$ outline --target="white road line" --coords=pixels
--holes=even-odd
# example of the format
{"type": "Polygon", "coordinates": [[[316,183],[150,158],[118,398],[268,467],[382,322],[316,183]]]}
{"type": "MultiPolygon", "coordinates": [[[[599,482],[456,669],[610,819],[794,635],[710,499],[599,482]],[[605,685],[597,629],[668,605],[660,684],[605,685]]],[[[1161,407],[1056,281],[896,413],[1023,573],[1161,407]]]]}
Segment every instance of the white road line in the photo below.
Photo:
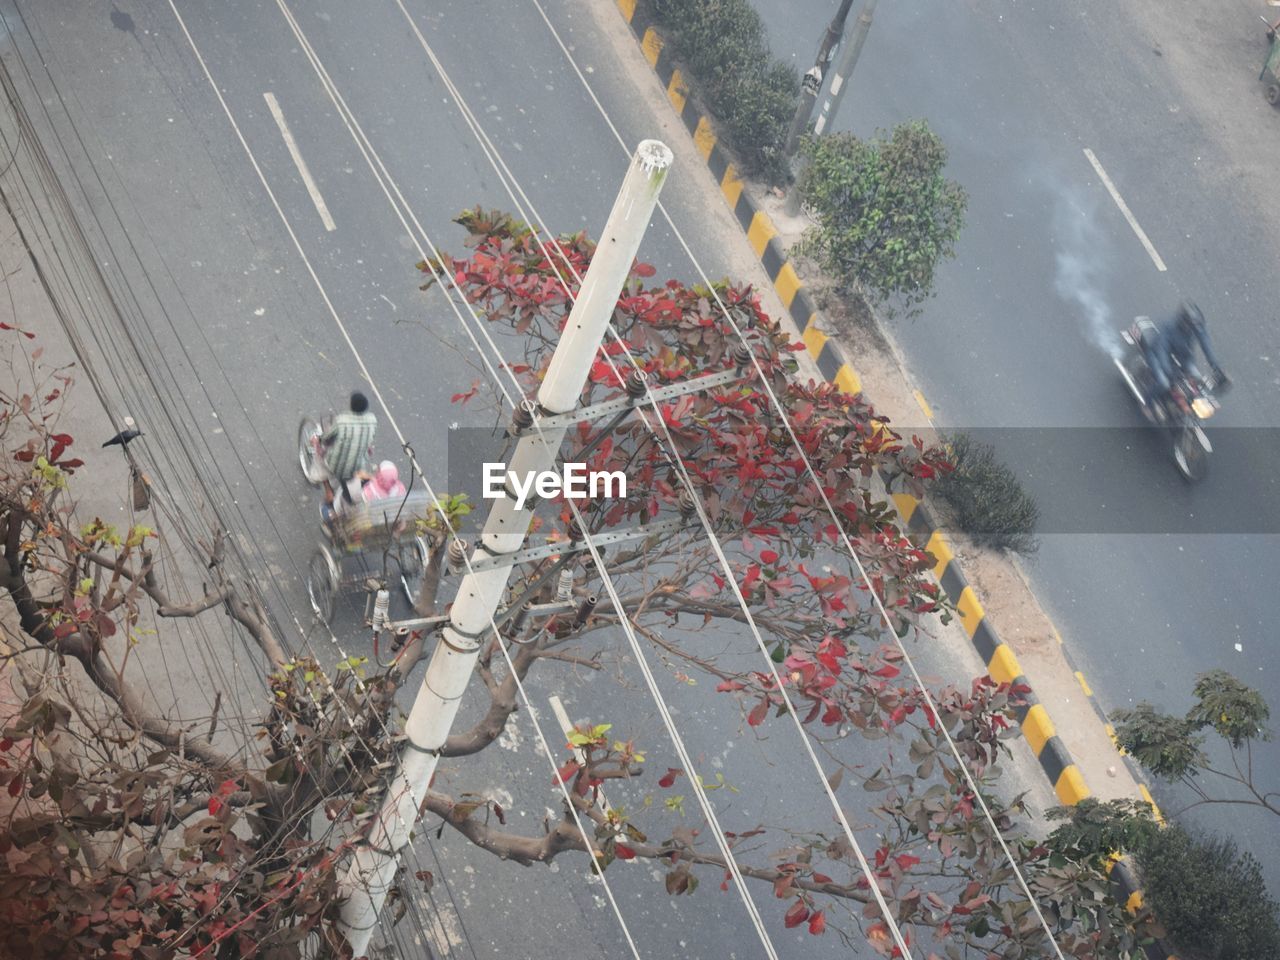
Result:
{"type": "Polygon", "coordinates": [[[282,111],[276,98],[272,92],[264,92],[264,98],[281,133],[283,139],[308,191],[320,217],[327,231],[334,231],[336,226],[324,200],[302,156],[295,140],[287,124],[282,111]]]}
{"type": "Polygon", "coordinates": [[[1112,181],[1090,148],[1084,148],[1083,152],[1092,165],[1120,210],[1159,271],[1166,271],[1167,267],[1123,199],[1112,181]]]}

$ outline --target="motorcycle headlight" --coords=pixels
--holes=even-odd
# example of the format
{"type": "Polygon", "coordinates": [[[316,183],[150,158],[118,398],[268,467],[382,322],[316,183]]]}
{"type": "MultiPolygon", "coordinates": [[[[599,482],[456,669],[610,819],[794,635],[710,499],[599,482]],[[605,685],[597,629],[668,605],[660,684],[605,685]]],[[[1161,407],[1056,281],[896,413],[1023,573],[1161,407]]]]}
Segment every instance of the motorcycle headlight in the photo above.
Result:
{"type": "Polygon", "coordinates": [[[1214,405],[1206,398],[1201,397],[1192,400],[1192,410],[1199,419],[1208,419],[1214,412],[1214,405]]]}

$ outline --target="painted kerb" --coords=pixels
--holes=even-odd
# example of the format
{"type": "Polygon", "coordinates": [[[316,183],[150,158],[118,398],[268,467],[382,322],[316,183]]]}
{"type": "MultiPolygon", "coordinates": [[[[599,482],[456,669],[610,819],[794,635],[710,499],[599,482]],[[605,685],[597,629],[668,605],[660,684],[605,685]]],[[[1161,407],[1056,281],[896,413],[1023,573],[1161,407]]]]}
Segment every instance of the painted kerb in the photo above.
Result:
{"type": "MultiPolygon", "coordinates": [[[[714,177],[753,249],[823,376],[847,393],[861,393],[862,380],[846,356],[843,347],[819,329],[819,311],[788,258],[770,217],[750,199],[728,153],[719,145],[710,118],[698,112],[685,79],[667,51],[664,40],[634,0],[614,0],[639,42],[642,53],[666,89],[667,97],[714,177]]],[[[1023,704],[1014,710],[1023,734],[1061,803],[1073,806],[1091,793],[1055,728],[1045,705],[1039,702],[1010,647],[1000,641],[972,587],[968,583],[945,536],[920,500],[906,494],[893,494],[897,511],[910,532],[926,541],[926,551],[936,559],[934,575],[957,610],[960,621],[993,680],[1025,689],[1023,704]]],[[[1112,875],[1131,909],[1136,910],[1143,900],[1130,869],[1120,860],[1113,865],[1112,875]]],[[[1149,960],[1178,960],[1159,944],[1146,949],[1149,960]]],[[[1085,687],[1086,694],[1105,725],[1107,719],[1085,687]]],[[[1144,785],[1141,794],[1152,802],[1144,785]]]]}

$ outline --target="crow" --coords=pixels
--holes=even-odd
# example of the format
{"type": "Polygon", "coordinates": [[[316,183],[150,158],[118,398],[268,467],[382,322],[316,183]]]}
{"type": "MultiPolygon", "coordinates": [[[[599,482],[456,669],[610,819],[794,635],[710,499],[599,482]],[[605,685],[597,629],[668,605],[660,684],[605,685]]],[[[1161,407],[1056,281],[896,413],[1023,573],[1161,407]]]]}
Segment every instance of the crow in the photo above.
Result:
{"type": "Polygon", "coordinates": [[[123,447],[127,447],[128,443],[139,436],[143,435],[143,431],[136,429],[128,429],[118,433],[102,445],[104,448],[113,445],[119,445],[123,447]]]}

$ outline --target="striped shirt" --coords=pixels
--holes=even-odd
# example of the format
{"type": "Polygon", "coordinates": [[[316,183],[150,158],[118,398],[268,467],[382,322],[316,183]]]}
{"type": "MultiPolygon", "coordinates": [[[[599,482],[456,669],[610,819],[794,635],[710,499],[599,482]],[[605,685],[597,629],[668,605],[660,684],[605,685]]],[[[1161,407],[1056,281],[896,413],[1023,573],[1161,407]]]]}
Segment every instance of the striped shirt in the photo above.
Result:
{"type": "Polygon", "coordinates": [[[327,449],[325,455],[325,465],[330,474],[341,481],[349,480],[360,469],[366,465],[373,444],[377,421],[374,413],[367,412],[360,414],[343,412],[336,415],[331,428],[324,436],[323,441],[327,449]]]}

